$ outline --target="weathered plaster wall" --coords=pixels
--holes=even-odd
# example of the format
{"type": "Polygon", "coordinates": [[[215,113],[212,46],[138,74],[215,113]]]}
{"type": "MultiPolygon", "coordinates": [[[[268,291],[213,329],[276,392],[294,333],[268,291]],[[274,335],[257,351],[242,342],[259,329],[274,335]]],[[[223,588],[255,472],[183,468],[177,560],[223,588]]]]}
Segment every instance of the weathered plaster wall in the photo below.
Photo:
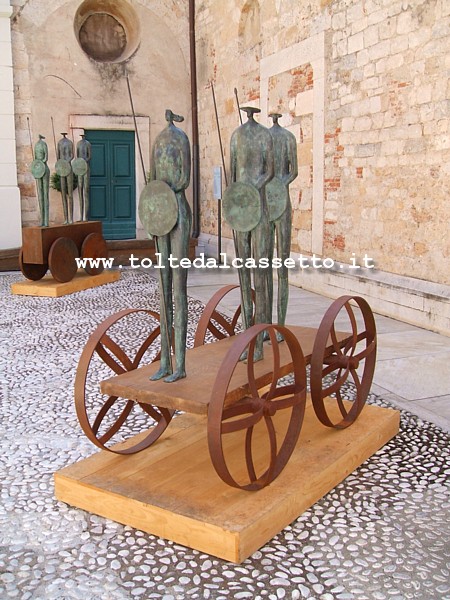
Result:
{"type": "Polygon", "coordinates": [[[21,245],[21,218],[20,195],[17,180],[14,111],[13,74],[10,25],[11,10],[8,0],[0,0],[0,249],[14,248],[21,245]]]}
{"type": "Polygon", "coordinates": [[[314,253],[346,263],[353,257],[372,256],[379,272],[450,285],[449,201],[450,161],[449,109],[450,105],[450,5],[443,0],[341,0],[301,3],[294,0],[268,0],[241,2],[234,0],[213,0],[198,4],[197,32],[199,51],[200,126],[202,161],[202,231],[207,235],[217,234],[217,204],[212,198],[212,168],[221,162],[209,81],[214,83],[226,161],[228,167],[230,134],[239,123],[233,91],[236,86],[241,104],[250,103],[262,109],[260,122],[268,126],[267,113],[277,107],[284,114],[281,122],[297,135],[299,158],[299,177],[290,191],[294,209],[292,251],[314,253]]]}
{"type": "MultiPolygon", "coordinates": [[[[136,114],[150,122],[140,133],[144,150],[144,163],[149,169],[149,150],[152,139],[166,124],[163,112],[167,107],[186,117],[183,128],[190,133],[191,125],[191,107],[190,98],[187,5],[183,3],[142,0],[128,2],[136,11],[140,26],[140,42],[137,52],[125,63],[98,63],[88,57],[79,46],[74,31],[74,18],[81,1],[31,0],[27,2],[15,1],[15,11],[12,22],[15,100],[19,185],[21,190],[23,225],[37,223],[38,212],[33,179],[29,172],[31,153],[28,126],[29,121],[34,144],[39,133],[45,135],[49,150],[49,167],[53,172],[55,153],[52,126],[53,117],[57,141],[61,133],[75,126],[77,137],[82,127],[97,128],[123,128],[134,129],[125,75],[128,70],[136,114]]],[[[50,221],[62,222],[62,209],[60,195],[52,190],[50,221]]],[[[143,185],[140,161],[137,153],[137,200],[143,185]]]]}

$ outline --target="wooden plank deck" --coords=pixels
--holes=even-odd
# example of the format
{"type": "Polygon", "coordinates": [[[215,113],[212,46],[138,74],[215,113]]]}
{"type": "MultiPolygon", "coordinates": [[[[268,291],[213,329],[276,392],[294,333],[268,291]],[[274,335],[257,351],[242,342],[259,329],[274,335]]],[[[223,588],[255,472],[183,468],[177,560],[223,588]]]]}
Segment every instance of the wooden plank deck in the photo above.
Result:
{"type": "MultiPolygon", "coordinates": [[[[394,436],[399,430],[399,411],[367,405],[355,423],[345,430],[326,429],[316,418],[309,401],[299,441],[287,466],[274,482],[258,492],[249,492],[229,487],[219,478],[210,461],[207,442],[206,420],[204,416],[186,414],[176,417],[155,445],[138,454],[126,456],[101,451],[56,473],[54,477],[56,498],[71,505],[232,562],[242,562],[332,489],[394,436]]],[[[227,445],[231,463],[239,476],[239,469],[245,469],[242,441],[238,433],[230,435],[230,441],[227,445]]],[[[255,431],[255,447],[263,452],[268,448],[265,426],[255,431]]],[[[290,410],[276,412],[275,428],[283,428],[290,410]]],[[[200,395],[205,391],[202,382],[197,380],[197,390],[200,395]]],[[[336,403],[327,398],[327,404],[331,412],[336,403]]],[[[130,442],[135,444],[139,435],[130,442]]]]}
{"type": "MultiPolygon", "coordinates": [[[[186,378],[169,384],[162,381],[150,381],[149,377],[159,369],[159,361],[103,381],[100,385],[102,393],[127,399],[197,414],[207,414],[211,391],[223,360],[237,337],[234,336],[209,344],[188,350],[186,354],[186,378]]],[[[241,361],[237,365],[229,387],[226,404],[231,404],[244,397],[248,392],[247,364],[241,361]]],[[[255,363],[255,371],[258,387],[263,387],[271,382],[273,369],[270,345],[264,344],[264,359],[255,363]]],[[[317,329],[296,326],[288,326],[300,342],[307,365],[310,361],[317,329]]],[[[286,343],[282,342],[279,346],[283,376],[292,372],[292,360],[286,343]]],[[[349,334],[340,332],[337,339],[345,339],[349,334]]]]}

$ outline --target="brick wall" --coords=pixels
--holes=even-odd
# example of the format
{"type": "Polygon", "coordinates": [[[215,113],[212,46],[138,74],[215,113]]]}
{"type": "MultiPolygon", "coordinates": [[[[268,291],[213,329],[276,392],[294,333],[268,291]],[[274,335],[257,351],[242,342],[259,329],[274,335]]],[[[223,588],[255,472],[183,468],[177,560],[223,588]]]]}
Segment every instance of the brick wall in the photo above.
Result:
{"type": "Polygon", "coordinates": [[[321,237],[321,254],[345,263],[353,256],[371,255],[380,271],[450,285],[449,191],[450,169],[450,138],[449,127],[450,5],[440,0],[411,0],[318,1],[305,4],[290,0],[272,3],[267,1],[242,3],[229,0],[211,0],[198,6],[197,34],[199,47],[200,143],[202,155],[202,232],[216,234],[217,203],[212,200],[212,167],[221,162],[209,80],[214,83],[226,162],[228,167],[230,134],[239,124],[233,92],[237,88],[241,101],[262,107],[261,123],[271,125],[265,116],[269,110],[282,109],[282,123],[297,135],[299,155],[299,177],[290,190],[294,209],[292,251],[313,252],[314,227],[321,237]],[[318,104],[316,74],[306,61],[298,63],[295,68],[283,69],[282,62],[292,49],[320,34],[324,36],[325,76],[324,101],[318,104]],[[279,57],[279,70],[269,81],[267,95],[262,85],[260,68],[273,58],[279,57]],[[296,113],[296,97],[308,90],[312,92],[311,112],[296,113]],[[315,139],[312,133],[317,119],[324,119],[323,140],[315,139]],[[322,176],[317,161],[323,161],[322,176]]]}

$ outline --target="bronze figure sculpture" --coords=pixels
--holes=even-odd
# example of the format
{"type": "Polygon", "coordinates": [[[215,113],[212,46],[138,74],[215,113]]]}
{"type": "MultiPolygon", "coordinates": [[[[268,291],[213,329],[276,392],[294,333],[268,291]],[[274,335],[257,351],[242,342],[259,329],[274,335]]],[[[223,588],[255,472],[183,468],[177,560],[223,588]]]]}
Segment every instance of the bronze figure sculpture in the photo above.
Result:
{"type": "MultiPolygon", "coordinates": [[[[273,138],[274,150],[274,177],[267,187],[267,194],[269,209],[270,228],[269,249],[269,258],[272,263],[276,236],[277,257],[282,260],[278,273],[277,324],[285,325],[289,293],[288,276],[288,269],[285,263],[290,254],[292,218],[292,208],[289,193],[289,185],[298,176],[297,143],[294,134],[279,125],[278,121],[282,115],[278,113],[270,113],[273,123],[269,131],[273,138]]],[[[269,302],[272,307],[273,295],[273,272],[270,270],[269,287],[269,302]]],[[[279,339],[282,334],[277,333],[279,339]]]]}
{"type": "MultiPolygon", "coordinates": [[[[272,179],[274,172],[274,160],[273,141],[268,129],[255,121],[254,114],[261,110],[253,107],[240,107],[246,113],[249,120],[234,131],[231,138],[231,182],[236,183],[241,183],[256,189],[260,204],[260,215],[259,222],[254,226],[256,219],[249,223],[242,223],[240,230],[235,228],[235,234],[237,253],[238,257],[242,259],[244,264],[241,275],[241,298],[243,321],[245,329],[251,325],[253,307],[251,289],[251,276],[250,269],[245,267],[246,262],[252,255],[252,248],[256,267],[254,271],[255,305],[255,323],[270,323],[272,309],[269,303],[268,284],[268,269],[259,266],[261,258],[267,258],[269,250],[269,218],[265,190],[266,184],[272,179]]],[[[263,352],[261,335],[256,342],[254,360],[262,359],[263,352]]],[[[237,205],[245,204],[243,189],[241,185],[237,205]]],[[[245,205],[243,207],[242,215],[245,215],[245,205]]],[[[247,194],[250,201],[252,193],[247,194]]]]}
{"type": "MultiPolygon", "coordinates": [[[[188,307],[187,302],[187,269],[179,266],[180,260],[189,256],[189,239],[192,219],[191,210],[185,195],[185,189],[189,186],[191,158],[190,144],[186,133],[173,124],[184,121],[183,117],[175,114],[170,110],[166,110],[165,117],[169,125],[156,137],[152,150],[150,178],[152,183],[158,181],[157,188],[164,188],[164,183],[169,187],[176,199],[175,224],[168,233],[157,238],[157,250],[160,254],[160,285],[161,323],[161,355],[160,368],[150,379],[157,380],[165,377],[164,381],[169,383],[186,377],[185,364],[188,307]],[[172,325],[174,329],[175,359],[176,364],[174,370],[171,363],[171,339],[172,325]],[[177,267],[172,268],[170,258],[176,259],[177,267]]],[[[161,204],[161,212],[170,211],[170,202],[165,205],[161,204]]],[[[166,216],[162,215],[160,220],[167,222],[166,216]]],[[[162,194],[160,189],[157,193],[162,194]]]]}
{"type": "Polygon", "coordinates": [[[34,148],[34,159],[31,167],[31,171],[36,180],[37,193],[40,216],[40,225],[47,228],[49,224],[49,189],[50,171],[47,164],[48,156],[48,148],[45,141],[45,137],[39,134],[39,139],[34,148]]]}
{"type": "Polygon", "coordinates": [[[57,149],[57,161],[55,165],[55,170],[60,178],[60,182],[63,208],[64,218],[64,224],[73,223],[73,173],[71,165],[71,162],[74,157],[73,146],[73,142],[67,138],[67,133],[60,133],[64,137],[58,142],[57,149]]]}
{"type": "Polygon", "coordinates": [[[78,178],[78,188],[80,212],[80,221],[88,221],[89,203],[90,166],[91,154],[91,145],[89,141],[85,139],[85,135],[81,133],[81,139],[77,144],[76,153],[77,151],[77,159],[75,159],[72,165],[73,170],[78,178]]]}

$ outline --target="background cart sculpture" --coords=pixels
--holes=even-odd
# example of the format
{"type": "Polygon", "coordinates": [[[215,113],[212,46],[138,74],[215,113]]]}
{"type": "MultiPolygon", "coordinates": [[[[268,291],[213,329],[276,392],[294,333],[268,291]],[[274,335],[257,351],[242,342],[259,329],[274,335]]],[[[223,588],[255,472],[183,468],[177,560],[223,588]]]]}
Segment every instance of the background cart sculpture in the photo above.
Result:
{"type": "MultiPolygon", "coordinates": [[[[38,281],[50,270],[52,276],[57,282],[64,283],[72,280],[78,269],[75,258],[107,258],[107,246],[102,234],[102,224],[99,220],[46,227],[27,227],[22,230],[22,246],[19,256],[20,269],[26,278],[33,281],[38,281]]],[[[87,265],[84,270],[90,275],[98,275],[105,269],[100,260],[98,266],[87,265]]]]}

